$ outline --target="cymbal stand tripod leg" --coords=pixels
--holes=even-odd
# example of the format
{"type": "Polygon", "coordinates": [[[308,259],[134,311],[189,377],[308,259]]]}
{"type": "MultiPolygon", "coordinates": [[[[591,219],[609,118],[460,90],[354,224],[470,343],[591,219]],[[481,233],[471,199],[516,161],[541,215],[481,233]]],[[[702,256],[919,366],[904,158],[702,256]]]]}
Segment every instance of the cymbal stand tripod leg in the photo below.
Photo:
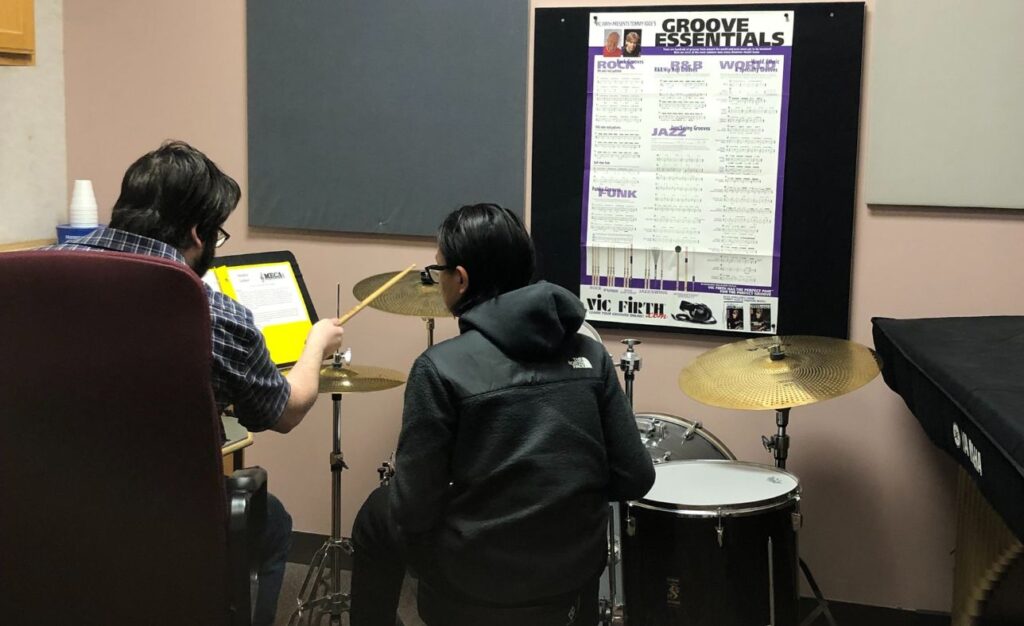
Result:
{"type": "Polygon", "coordinates": [[[807,617],[801,622],[800,626],[807,626],[815,622],[820,615],[824,615],[830,626],[838,626],[836,621],[831,613],[828,600],[824,598],[822,593],[807,563],[800,557],[799,564],[802,572],[816,599],[817,605],[807,617]]]}
{"type": "Polygon", "coordinates": [[[341,500],[341,471],[347,469],[340,446],[341,408],[342,393],[332,393],[333,413],[333,444],[330,460],[332,478],[331,519],[331,535],[314,556],[298,596],[298,606],[289,621],[289,626],[311,626],[327,619],[332,626],[340,626],[342,613],[350,609],[350,595],[341,591],[341,573],[343,557],[352,554],[351,542],[341,536],[340,506],[341,500]]]}

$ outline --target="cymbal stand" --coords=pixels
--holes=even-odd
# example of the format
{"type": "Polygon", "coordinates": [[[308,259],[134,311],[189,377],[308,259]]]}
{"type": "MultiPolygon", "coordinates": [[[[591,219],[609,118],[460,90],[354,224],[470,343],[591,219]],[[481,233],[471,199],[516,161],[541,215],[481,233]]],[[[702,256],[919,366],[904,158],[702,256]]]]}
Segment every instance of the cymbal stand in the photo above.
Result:
{"type": "MultiPolygon", "coordinates": [[[[601,600],[600,613],[601,623],[607,626],[624,624],[624,604],[618,601],[618,593],[617,566],[621,558],[621,551],[619,537],[615,526],[617,517],[615,505],[609,504],[608,543],[608,600],[601,600]]],[[[620,358],[619,366],[624,374],[626,396],[632,408],[633,402],[633,386],[635,375],[642,368],[642,358],[635,350],[635,346],[641,344],[640,340],[630,338],[620,341],[628,347],[620,358]]],[[[619,511],[624,510],[624,503],[619,502],[619,511]]]]}
{"type": "MultiPolygon", "coordinates": [[[[789,420],[790,407],[776,410],[777,433],[770,437],[762,436],[762,443],[767,450],[774,454],[776,468],[785,469],[790,443],[790,439],[786,432],[789,420]]],[[[800,568],[815,598],[817,605],[811,613],[802,621],[800,626],[806,626],[815,622],[823,614],[830,626],[837,626],[837,622],[831,613],[828,600],[823,595],[809,567],[803,558],[799,558],[800,568]]]]}
{"type": "Polygon", "coordinates": [[[431,317],[426,317],[421,319],[423,319],[426,325],[428,342],[427,341],[428,348],[434,346],[434,341],[435,319],[431,317]]]}
{"type": "MultiPolygon", "coordinates": [[[[331,535],[313,556],[298,595],[298,605],[288,622],[289,626],[320,624],[327,617],[331,626],[340,626],[342,613],[350,610],[350,594],[341,591],[342,556],[353,554],[351,541],[341,536],[340,504],[341,500],[341,472],[347,468],[340,446],[342,393],[332,393],[333,414],[332,427],[332,450],[329,458],[332,479],[331,500],[331,535]]],[[[339,352],[334,355],[333,367],[340,368],[350,360],[350,351],[343,354],[339,352]]]]}
{"type": "Polygon", "coordinates": [[[766,450],[773,453],[776,467],[780,469],[786,469],[786,462],[790,445],[790,438],[786,433],[789,420],[789,408],[785,408],[776,410],[777,433],[770,437],[762,436],[762,443],[766,450]]]}
{"type": "Polygon", "coordinates": [[[636,372],[640,371],[642,364],[642,358],[635,351],[635,346],[643,343],[637,339],[627,338],[620,341],[627,346],[626,352],[620,357],[619,367],[624,372],[625,388],[625,392],[631,406],[633,405],[633,385],[636,372]]]}

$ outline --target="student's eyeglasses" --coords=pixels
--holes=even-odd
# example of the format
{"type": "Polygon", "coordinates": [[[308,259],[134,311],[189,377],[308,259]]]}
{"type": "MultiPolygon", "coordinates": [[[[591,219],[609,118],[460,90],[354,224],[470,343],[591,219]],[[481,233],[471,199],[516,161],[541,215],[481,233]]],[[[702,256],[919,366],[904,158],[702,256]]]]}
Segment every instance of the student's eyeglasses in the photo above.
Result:
{"type": "Polygon", "coordinates": [[[454,267],[449,265],[441,265],[433,264],[425,267],[421,274],[421,280],[426,284],[436,284],[440,282],[441,272],[454,269],[454,267]]]}
{"type": "Polygon", "coordinates": [[[227,242],[231,235],[226,231],[222,228],[218,227],[218,231],[217,238],[215,242],[215,247],[220,248],[223,244],[227,242]]]}

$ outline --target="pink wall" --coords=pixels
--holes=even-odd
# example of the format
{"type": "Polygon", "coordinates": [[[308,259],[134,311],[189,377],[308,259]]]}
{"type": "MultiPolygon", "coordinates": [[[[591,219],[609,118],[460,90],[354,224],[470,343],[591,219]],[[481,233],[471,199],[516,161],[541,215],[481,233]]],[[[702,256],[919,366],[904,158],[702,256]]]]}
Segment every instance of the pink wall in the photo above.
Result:
{"type": "MultiPolygon", "coordinates": [[[[166,138],[183,138],[205,151],[246,188],[245,14],[243,0],[120,3],[115,0],[77,0],[65,4],[68,177],[93,179],[101,206],[115,200],[121,175],[131,161],[166,138]]],[[[953,463],[932,447],[898,398],[879,380],[843,398],[793,411],[791,466],[804,486],[802,550],[829,597],[861,603],[948,611],[952,572],[954,476],[953,463]]],[[[852,322],[853,339],[870,345],[870,316],[883,315],[902,317],[1024,313],[1018,289],[1024,280],[1024,215],[979,211],[872,208],[857,203],[852,322]]],[[[335,282],[343,284],[343,309],[354,305],[350,285],[368,275],[428,261],[434,252],[431,241],[247,229],[245,198],[225,228],[234,235],[224,254],[289,248],[300,262],[319,312],[333,311],[335,282]]],[[[637,382],[637,408],[699,418],[743,459],[769,462],[758,437],[774,429],[773,415],[712,409],[693,402],[676,389],[676,377],[683,364],[722,341],[645,334],[642,354],[646,362],[637,382]]],[[[330,405],[325,397],[298,430],[289,435],[259,434],[248,459],[269,469],[271,487],[290,507],[298,530],[326,533],[329,527],[327,454],[330,435],[330,405]]],[[[401,390],[345,398],[343,444],[351,470],[345,474],[343,524],[346,530],[359,504],[376,483],[375,468],[393,448],[401,419],[401,390]]],[[[426,343],[421,321],[367,310],[345,327],[357,362],[405,370],[426,343]]],[[[621,333],[605,332],[605,343],[618,355],[621,333]]],[[[439,340],[455,333],[453,321],[439,322],[439,340]]],[[[566,5],[567,1],[535,0],[536,6],[566,5]]],[[[862,129],[872,112],[863,110],[862,129]]]]}

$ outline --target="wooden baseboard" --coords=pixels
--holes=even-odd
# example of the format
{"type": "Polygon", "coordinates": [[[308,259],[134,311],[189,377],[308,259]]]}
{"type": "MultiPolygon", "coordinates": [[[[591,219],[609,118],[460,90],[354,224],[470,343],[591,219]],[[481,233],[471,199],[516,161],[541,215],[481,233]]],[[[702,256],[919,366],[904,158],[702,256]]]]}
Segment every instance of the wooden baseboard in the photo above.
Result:
{"type": "Polygon", "coordinates": [[[37,240],[25,241],[4,244],[0,244],[0,253],[35,249],[41,247],[54,244],[56,243],[56,239],[41,239],[37,240]]]}

